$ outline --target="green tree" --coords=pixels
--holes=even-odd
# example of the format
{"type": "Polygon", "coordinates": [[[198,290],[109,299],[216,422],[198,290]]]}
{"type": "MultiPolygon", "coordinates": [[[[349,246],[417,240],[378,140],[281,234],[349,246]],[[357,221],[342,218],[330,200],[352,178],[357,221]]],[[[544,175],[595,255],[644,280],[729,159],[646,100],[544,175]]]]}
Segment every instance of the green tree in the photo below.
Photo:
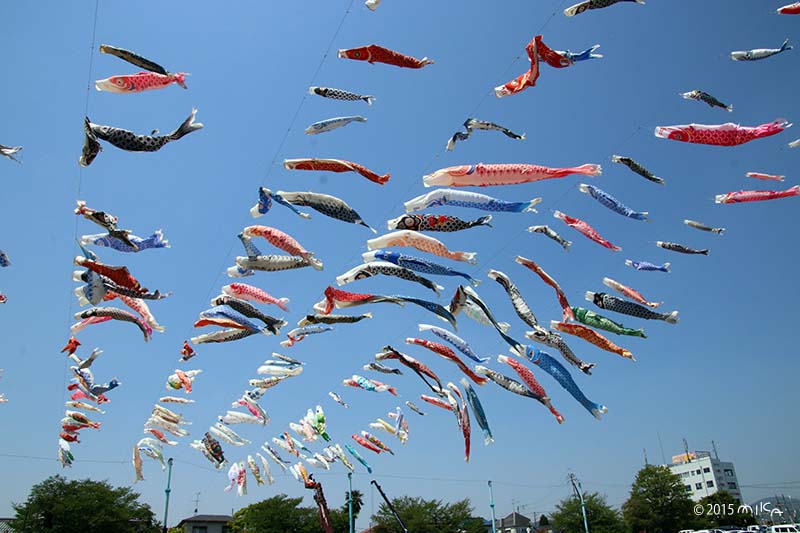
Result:
{"type": "Polygon", "coordinates": [[[713,528],[718,526],[735,525],[741,526],[752,525],[757,523],[753,514],[749,512],[738,513],[740,502],[726,491],[720,491],[703,498],[697,503],[702,506],[703,512],[700,519],[700,525],[704,528],[713,528]]]}
{"type": "MultiPolygon", "coordinates": [[[[349,511],[348,502],[349,492],[345,492],[345,496],[344,503],[341,508],[331,510],[330,515],[331,525],[336,533],[349,533],[349,511]]],[[[353,490],[353,520],[356,521],[359,513],[363,506],[363,493],[358,490],[353,490]]]]}
{"type": "Polygon", "coordinates": [[[674,474],[665,466],[647,465],[639,471],[633,484],[629,498],[622,506],[624,518],[631,532],[647,531],[647,533],[669,533],[694,527],[697,521],[696,516],[693,511],[693,502],[687,495],[680,477],[674,474]]]}
{"type": "Polygon", "coordinates": [[[123,533],[134,533],[138,532],[157,533],[160,529],[152,511],[148,505],[138,502],[139,494],[128,487],[113,487],[105,481],[93,481],[88,479],[77,481],[68,481],[57,474],[48,478],[32,487],[26,502],[19,504],[13,504],[15,515],[11,525],[14,530],[23,533],[27,532],[46,533],[68,533],[79,531],[83,533],[99,533],[112,531],[123,533]]]}
{"type": "MultiPolygon", "coordinates": [[[[392,504],[405,524],[409,531],[416,533],[431,533],[444,531],[451,532],[484,533],[483,519],[472,517],[472,507],[469,500],[465,499],[451,504],[446,504],[439,500],[427,500],[417,497],[404,496],[392,500],[392,504]]],[[[382,533],[398,533],[402,531],[393,514],[386,504],[382,503],[378,511],[372,518],[376,525],[376,530],[382,533]]]]}
{"type": "Polygon", "coordinates": [[[290,498],[284,494],[280,494],[240,509],[234,514],[230,527],[232,532],[263,533],[282,533],[286,532],[313,533],[319,532],[319,521],[316,507],[298,507],[303,498],[290,498]]]}
{"type": "Polygon", "coordinates": [[[539,527],[544,527],[550,525],[550,521],[546,515],[542,514],[540,517],[539,522],[539,527]]]}
{"type": "MultiPolygon", "coordinates": [[[[607,505],[605,496],[597,493],[585,493],[584,498],[586,514],[589,528],[592,533],[624,533],[624,525],[619,512],[607,505]]],[[[576,533],[584,531],[584,523],[579,498],[571,497],[561,501],[556,507],[556,511],[552,515],[552,523],[555,529],[576,533]]]]}

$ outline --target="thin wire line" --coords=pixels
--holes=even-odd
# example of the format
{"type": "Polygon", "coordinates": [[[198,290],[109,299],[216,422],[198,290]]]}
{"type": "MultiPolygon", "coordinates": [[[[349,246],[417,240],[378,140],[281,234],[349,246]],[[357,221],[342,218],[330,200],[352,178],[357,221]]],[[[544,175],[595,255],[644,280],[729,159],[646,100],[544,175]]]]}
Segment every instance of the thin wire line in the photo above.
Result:
{"type": "MultiPolygon", "coordinates": [[[[99,0],[95,0],[95,6],[91,42],[89,49],[89,62],[87,76],[86,96],[84,110],[84,116],[88,116],[89,102],[91,91],[91,85],[93,65],[94,51],[99,8],[99,0]]],[[[69,379],[68,371],[69,359],[65,356],[62,371],[63,380],[62,387],[62,401],[59,407],[59,411],[63,409],[63,405],[66,401],[67,393],[67,386],[69,379]]],[[[71,284],[67,296],[67,327],[69,328],[72,318],[73,300],[74,296],[71,284]]],[[[83,167],[79,166],[77,185],[77,198],[80,199],[82,189],[83,167]]],[[[75,216],[75,220],[73,236],[74,242],[78,242],[78,222],[79,217],[75,216]]],[[[75,246],[73,243],[73,251],[75,246]]]]}

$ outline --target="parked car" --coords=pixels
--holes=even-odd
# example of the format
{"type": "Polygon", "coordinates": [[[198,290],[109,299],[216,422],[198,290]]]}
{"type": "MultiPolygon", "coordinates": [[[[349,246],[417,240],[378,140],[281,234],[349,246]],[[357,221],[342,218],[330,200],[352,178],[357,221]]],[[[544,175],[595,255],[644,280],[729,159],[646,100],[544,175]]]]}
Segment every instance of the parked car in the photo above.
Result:
{"type": "Polygon", "coordinates": [[[800,533],[800,531],[795,525],[791,524],[785,524],[781,525],[776,525],[768,527],[768,533],[800,533]]]}

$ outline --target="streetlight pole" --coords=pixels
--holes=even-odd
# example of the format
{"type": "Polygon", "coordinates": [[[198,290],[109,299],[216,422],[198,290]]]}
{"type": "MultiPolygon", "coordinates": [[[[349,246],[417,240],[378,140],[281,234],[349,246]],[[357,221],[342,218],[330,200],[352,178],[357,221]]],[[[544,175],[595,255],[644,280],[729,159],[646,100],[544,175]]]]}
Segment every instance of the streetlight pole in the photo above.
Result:
{"type": "Polygon", "coordinates": [[[162,529],[163,533],[167,533],[168,529],[167,523],[168,515],[169,500],[171,489],[170,490],[171,478],[171,474],[173,462],[173,458],[169,458],[167,462],[168,466],[168,476],[167,485],[165,491],[165,502],[164,521],[162,529]]]}
{"type": "Polygon", "coordinates": [[[585,531],[585,533],[589,533],[588,523],[585,508],[585,504],[580,484],[573,473],[569,473],[569,479],[576,494],[580,502],[585,531]]]}
{"type": "Polygon", "coordinates": [[[492,482],[490,479],[488,483],[490,495],[491,520],[492,526],[492,533],[496,533],[495,505],[493,497],[493,493],[492,482]]]}
{"type": "Polygon", "coordinates": [[[353,512],[352,479],[352,472],[347,472],[349,488],[348,497],[349,524],[349,529],[350,533],[354,533],[353,512]]]}

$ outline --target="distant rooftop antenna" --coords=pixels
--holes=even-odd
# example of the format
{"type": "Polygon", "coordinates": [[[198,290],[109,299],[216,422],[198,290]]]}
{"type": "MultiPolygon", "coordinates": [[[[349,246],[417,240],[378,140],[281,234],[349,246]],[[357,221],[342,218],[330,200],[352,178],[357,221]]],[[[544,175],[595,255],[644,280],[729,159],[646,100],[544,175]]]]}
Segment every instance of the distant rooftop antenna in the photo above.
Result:
{"type": "Polygon", "coordinates": [[[647,454],[647,452],[645,448],[643,448],[644,458],[644,460],[645,466],[649,465],[647,454]]]}
{"type": "Polygon", "coordinates": [[[684,437],[683,440],[685,455],[685,457],[687,462],[691,462],[691,458],[689,454],[688,444],[686,439],[684,437]]]}
{"type": "Polygon", "coordinates": [[[196,515],[198,514],[199,502],[199,497],[201,493],[199,491],[196,495],[195,499],[193,500],[195,504],[194,514],[196,515]]]}
{"type": "Polygon", "coordinates": [[[714,440],[711,441],[712,445],[712,448],[714,452],[715,458],[717,460],[719,460],[719,458],[716,446],[714,440]]]}

